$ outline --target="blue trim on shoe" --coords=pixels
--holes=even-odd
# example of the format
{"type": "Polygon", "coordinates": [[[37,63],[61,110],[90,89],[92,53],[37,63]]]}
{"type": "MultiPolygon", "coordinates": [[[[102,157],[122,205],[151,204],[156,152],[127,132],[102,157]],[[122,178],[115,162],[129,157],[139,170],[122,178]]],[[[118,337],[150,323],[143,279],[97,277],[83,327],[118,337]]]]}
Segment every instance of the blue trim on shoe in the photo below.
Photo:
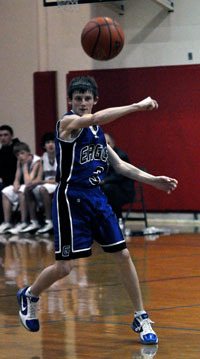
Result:
{"type": "Polygon", "coordinates": [[[141,343],[149,345],[147,344],[156,344],[158,343],[158,339],[157,335],[150,333],[151,334],[147,334],[143,336],[143,339],[141,338],[140,337],[141,343]]]}
{"type": "Polygon", "coordinates": [[[137,317],[135,317],[131,325],[132,330],[137,333],[140,334],[140,340],[142,344],[150,345],[154,344],[158,344],[158,338],[156,334],[154,333],[148,333],[142,336],[143,329],[139,319],[140,317],[142,320],[149,319],[148,314],[146,313],[143,314],[137,317]]]}
{"type": "MultiPolygon", "coordinates": [[[[28,330],[32,332],[36,332],[39,331],[40,326],[39,325],[39,321],[37,318],[33,319],[26,319],[26,317],[28,313],[28,306],[27,297],[25,293],[28,288],[29,287],[27,287],[20,289],[17,293],[17,297],[18,303],[20,308],[19,313],[20,320],[23,326],[28,330]]],[[[38,302],[39,298],[33,297],[29,297],[31,298],[31,302],[34,303],[38,302]]]]}

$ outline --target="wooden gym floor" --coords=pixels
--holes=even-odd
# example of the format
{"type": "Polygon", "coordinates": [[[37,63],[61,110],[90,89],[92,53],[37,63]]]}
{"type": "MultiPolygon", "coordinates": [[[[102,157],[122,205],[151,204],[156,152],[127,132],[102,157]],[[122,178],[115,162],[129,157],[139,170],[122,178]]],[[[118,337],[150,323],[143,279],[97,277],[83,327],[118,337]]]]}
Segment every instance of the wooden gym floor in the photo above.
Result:
{"type": "Polygon", "coordinates": [[[41,296],[39,313],[41,324],[41,330],[37,333],[27,332],[19,323],[16,293],[19,288],[31,283],[44,266],[50,264],[53,260],[53,241],[52,237],[36,238],[32,237],[26,238],[0,236],[0,359],[85,359],[119,359],[150,358],[163,359],[200,359],[200,234],[198,230],[193,231],[192,226],[190,232],[165,234],[156,237],[148,236],[136,236],[128,238],[128,246],[136,266],[140,280],[146,309],[155,323],[154,327],[160,339],[158,346],[144,346],[139,343],[138,337],[130,328],[133,310],[129,299],[120,283],[118,276],[114,270],[114,264],[110,255],[103,253],[95,244],[92,257],[85,259],[81,259],[69,277],[56,283],[46,292],[41,296]]]}

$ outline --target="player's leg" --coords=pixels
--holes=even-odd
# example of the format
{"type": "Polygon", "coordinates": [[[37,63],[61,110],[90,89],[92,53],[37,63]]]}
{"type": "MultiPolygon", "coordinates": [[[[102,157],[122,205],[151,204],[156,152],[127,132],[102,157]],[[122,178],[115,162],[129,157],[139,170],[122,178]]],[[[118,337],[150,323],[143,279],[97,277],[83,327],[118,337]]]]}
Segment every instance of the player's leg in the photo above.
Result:
{"type": "Polygon", "coordinates": [[[52,198],[50,194],[46,188],[44,187],[46,186],[41,186],[40,189],[40,193],[42,200],[43,206],[44,204],[45,217],[46,219],[51,220],[51,210],[52,202],[52,198]]]}
{"type": "Polygon", "coordinates": [[[128,249],[125,249],[119,252],[113,253],[113,257],[115,258],[116,266],[120,272],[122,282],[126,290],[129,295],[135,309],[135,314],[133,322],[131,326],[134,331],[139,333],[140,335],[141,342],[145,344],[158,344],[158,338],[156,334],[153,330],[151,326],[152,321],[149,318],[147,314],[144,309],[143,303],[139,281],[138,276],[136,270],[129,253],[128,249]]]}
{"type": "Polygon", "coordinates": [[[39,321],[37,317],[37,306],[39,299],[39,295],[46,289],[50,287],[53,283],[69,274],[74,266],[74,261],[56,261],[53,265],[49,266],[42,271],[31,286],[20,289],[17,294],[18,303],[20,308],[19,313],[20,319],[23,325],[26,329],[30,331],[35,332],[39,330],[39,321]]]}
{"type": "Polygon", "coordinates": [[[25,224],[27,221],[27,208],[25,196],[23,192],[19,192],[19,202],[21,217],[21,222],[25,224]]]}
{"type": "Polygon", "coordinates": [[[68,261],[56,261],[54,264],[47,267],[41,272],[35,281],[31,286],[30,289],[32,294],[37,297],[46,289],[50,287],[53,283],[60,279],[64,278],[66,276],[70,273],[74,266],[74,260],[70,260],[68,261]]]}
{"type": "Polygon", "coordinates": [[[4,194],[3,195],[3,202],[2,200],[3,204],[4,217],[4,221],[7,223],[10,223],[11,219],[12,207],[12,205],[8,197],[4,194]]]}
{"type": "Polygon", "coordinates": [[[37,232],[37,234],[41,234],[46,233],[51,231],[53,227],[52,216],[52,197],[53,193],[55,190],[56,186],[53,184],[45,184],[41,186],[40,185],[39,192],[40,196],[44,209],[45,223],[37,232]]]}
{"type": "Polygon", "coordinates": [[[140,286],[136,270],[129,253],[128,249],[124,249],[124,250],[117,252],[113,253],[113,257],[114,257],[116,263],[116,267],[119,268],[121,279],[126,290],[133,304],[136,311],[144,311],[142,297],[141,293],[140,286]]]}
{"type": "Polygon", "coordinates": [[[132,329],[140,334],[140,338],[143,344],[156,344],[158,341],[157,335],[156,335],[151,326],[151,322],[147,314],[144,309],[140,287],[137,273],[134,264],[131,259],[128,249],[126,247],[126,243],[123,236],[119,226],[118,221],[116,217],[113,213],[110,207],[106,203],[106,199],[101,198],[102,205],[101,208],[101,216],[102,220],[98,228],[98,232],[94,232],[95,237],[98,242],[102,247],[105,252],[112,253],[115,260],[117,269],[119,269],[121,275],[121,279],[129,295],[133,305],[135,312],[135,316],[132,325],[132,329]]]}
{"type": "MultiPolygon", "coordinates": [[[[37,210],[36,212],[37,206],[37,199],[34,194],[34,189],[29,188],[25,187],[27,188],[23,188],[23,197],[22,206],[24,206],[23,209],[27,209],[30,217],[30,224],[29,224],[20,230],[20,233],[26,233],[31,232],[33,233],[40,228],[40,225],[37,216],[37,210]]],[[[35,191],[37,188],[38,187],[35,187],[35,191]]]]}
{"type": "Polygon", "coordinates": [[[11,220],[12,212],[12,207],[14,203],[17,204],[18,202],[18,195],[15,191],[14,193],[13,186],[11,185],[6,187],[2,190],[2,202],[4,217],[4,221],[0,226],[0,234],[2,234],[8,232],[8,230],[12,228],[11,220]]]}
{"type": "Polygon", "coordinates": [[[39,275],[33,284],[29,287],[24,288],[18,291],[17,296],[20,309],[19,314],[21,321],[25,328],[31,331],[39,331],[39,321],[37,317],[37,304],[39,299],[39,295],[46,289],[50,287],[53,283],[69,274],[74,265],[74,259],[86,255],[90,255],[91,250],[89,250],[87,246],[91,246],[91,233],[89,237],[89,244],[87,237],[83,238],[86,233],[85,232],[81,234],[79,228],[85,228],[84,223],[78,220],[79,210],[82,215],[84,211],[79,209],[77,204],[76,197],[73,204],[66,200],[65,188],[62,187],[57,189],[54,197],[53,206],[54,235],[55,251],[56,262],[52,265],[44,269],[39,275]],[[83,243],[85,247],[85,253],[83,254],[83,243]],[[81,236],[82,241],[78,241],[81,236]]]}

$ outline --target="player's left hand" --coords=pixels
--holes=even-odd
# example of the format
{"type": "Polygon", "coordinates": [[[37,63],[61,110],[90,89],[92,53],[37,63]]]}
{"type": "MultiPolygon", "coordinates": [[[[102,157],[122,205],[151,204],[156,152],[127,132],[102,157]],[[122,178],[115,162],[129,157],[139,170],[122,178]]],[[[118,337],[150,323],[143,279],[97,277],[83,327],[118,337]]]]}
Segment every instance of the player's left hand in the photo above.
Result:
{"type": "Polygon", "coordinates": [[[150,111],[158,108],[158,104],[156,100],[151,98],[152,97],[148,97],[143,100],[139,102],[138,102],[137,106],[138,104],[140,108],[140,111],[150,111]]]}
{"type": "Polygon", "coordinates": [[[177,188],[178,182],[176,179],[167,177],[165,176],[155,176],[154,183],[153,181],[153,186],[158,189],[162,190],[168,193],[169,194],[177,188]]]}

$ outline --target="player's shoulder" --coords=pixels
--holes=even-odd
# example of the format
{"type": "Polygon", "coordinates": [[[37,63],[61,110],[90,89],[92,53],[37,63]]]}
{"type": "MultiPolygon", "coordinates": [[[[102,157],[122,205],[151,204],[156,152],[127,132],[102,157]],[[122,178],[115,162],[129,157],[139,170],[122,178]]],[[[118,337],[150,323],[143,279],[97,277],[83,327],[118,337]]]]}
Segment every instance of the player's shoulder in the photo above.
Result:
{"type": "Polygon", "coordinates": [[[78,116],[71,110],[69,111],[64,113],[61,117],[57,122],[57,124],[61,123],[62,121],[69,117],[72,118],[74,116],[78,116]]]}
{"type": "Polygon", "coordinates": [[[72,110],[68,110],[70,111],[65,112],[62,117],[62,118],[66,116],[70,116],[75,114],[72,110]]]}

